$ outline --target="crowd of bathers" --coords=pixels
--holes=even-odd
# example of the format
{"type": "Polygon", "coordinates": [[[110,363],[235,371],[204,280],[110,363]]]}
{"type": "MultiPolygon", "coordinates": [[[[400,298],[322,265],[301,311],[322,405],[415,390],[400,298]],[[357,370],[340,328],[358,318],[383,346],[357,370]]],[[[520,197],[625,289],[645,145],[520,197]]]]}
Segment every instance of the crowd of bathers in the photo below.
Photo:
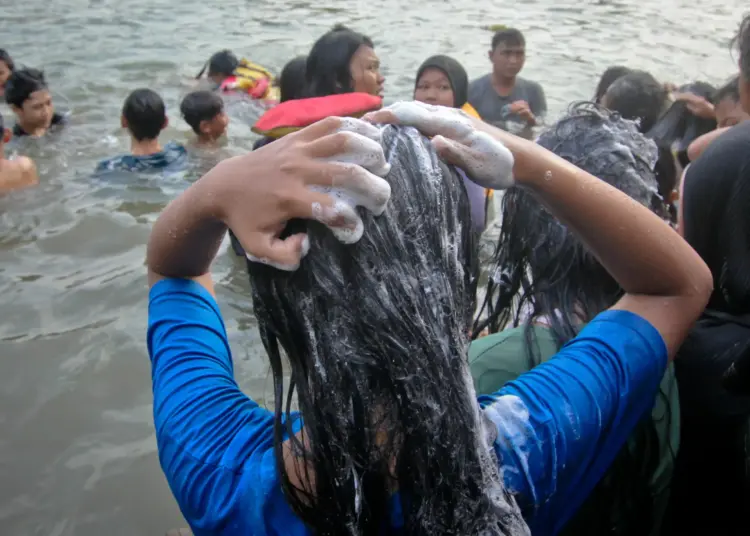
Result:
{"type": "MultiPolygon", "coordinates": [[[[738,535],[750,532],[744,509],[750,502],[750,404],[745,376],[750,362],[750,211],[750,19],[746,17],[734,41],[739,53],[739,73],[729,73],[720,88],[699,80],[675,87],[642,70],[617,65],[606,69],[590,98],[573,104],[555,123],[548,121],[545,93],[540,83],[522,78],[527,42],[521,30],[498,28],[490,43],[491,72],[471,82],[459,61],[441,54],[426,59],[415,73],[413,98],[427,115],[449,109],[472,125],[484,123],[505,133],[517,164],[524,153],[513,139],[541,147],[625,194],[674,228],[709,267],[715,291],[693,329],[674,321],[683,343],[670,347],[670,336],[639,317],[618,314],[638,291],[596,248],[595,221],[588,221],[590,237],[561,225],[553,215],[555,193],[541,201],[527,189],[511,187],[495,205],[492,188],[474,179],[469,163],[454,174],[461,188],[438,192],[444,211],[413,212],[451,226],[464,214],[469,234],[457,223],[450,236],[418,235],[447,248],[467,272],[476,238],[496,228],[478,280],[485,288],[477,305],[458,301],[454,280],[412,281],[435,293],[450,287],[442,312],[471,308],[468,362],[472,382],[495,438],[504,483],[534,535],[738,535]],[[568,399],[551,394],[557,384],[577,390],[582,379],[597,384],[568,399]],[[595,339],[613,354],[585,348],[595,339]],[[596,444],[581,444],[581,438],[596,438],[596,444]]],[[[398,323],[369,337],[367,324],[387,327],[376,301],[408,314],[408,300],[376,285],[368,293],[349,288],[356,301],[319,297],[348,276],[332,268],[345,257],[350,270],[362,274],[393,252],[371,249],[319,257],[298,280],[288,280],[249,263],[256,310],[275,376],[281,373],[280,342],[292,361],[306,428],[343,443],[317,444],[309,462],[321,479],[313,494],[293,478],[282,453],[282,438],[299,436],[301,424],[282,424],[282,409],[261,416],[239,390],[221,393],[206,406],[192,406],[193,385],[220,390],[204,378],[228,373],[222,386],[234,385],[228,350],[203,370],[197,360],[179,377],[163,360],[193,359],[207,348],[228,348],[221,318],[209,292],[172,280],[152,288],[149,339],[154,375],[155,416],[162,463],[180,507],[194,530],[207,534],[269,533],[271,526],[300,534],[288,508],[324,534],[379,534],[393,504],[357,504],[340,519],[333,515],[348,498],[337,485],[351,476],[354,496],[378,497],[377,489],[419,491],[415,486],[376,478],[375,461],[350,458],[366,441],[336,427],[347,426],[379,436],[379,424],[337,421],[341,411],[356,416],[370,402],[391,409],[384,397],[351,401],[337,391],[371,392],[409,398],[433,395],[383,386],[402,379],[400,368],[373,375],[365,388],[314,351],[385,348],[397,355],[412,334],[398,323]],[[165,326],[192,328],[189,338],[167,348],[165,326]],[[172,292],[195,317],[173,321],[178,302],[166,305],[172,292]],[[330,326],[334,337],[311,335],[310,318],[330,326]],[[340,382],[322,387],[309,382],[316,372],[340,382]],[[188,356],[180,349],[189,343],[202,350],[188,356]],[[351,315],[327,317],[328,308],[351,315]],[[321,411],[304,403],[316,399],[321,411]],[[278,470],[284,479],[267,476],[278,470]]],[[[385,81],[372,39],[350,28],[338,26],[318,38],[307,55],[290,60],[278,75],[225,49],[213,55],[198,75],[212,86],[185,94],[179,109],[200,147],[217,144],[230,125],[222,96],[239,92],[268,110],[254,130],[262,135],[253,151],[281,145],[284,137],[332,116],[359,117],[380,108],[385,81]]],[[[180,162],[188,151],[179,143],[158,141],[168,121],[164,102],[153,89],[135,89],[123,103],[121,123],[131,136],[131,153],[100,162],[95,172],[161,172],[180,162]]],[[[65,117],[56,112],[42,71],[17,67],[6,51],[0,51],[0,89],[16,118],[12,136],[40,136],[65,126],[65,117]]],[[[395,129],[381,140],[387,154],[405,151],[397,162],[427,162],[449,182],[455,177],[408,133],[395,129]]],[[[37,182],[33,161],[19,156],[0,167],[0,189],[11,190],[37,182]]],[[[415,203],[436,193],[408,188],[408,169],[393,167],[392,188],[415,203]]],[[[388,534],[425,534],[424,512],[403,498],[397,508],[423,523],[388,534]]],[[[461,151],[444,131],[421,131],[454,156],[461,151]]],[[[429,490],[443,489],[413,467],[397,466],[393,473],[410,474],[429,490]]],[[[459,462],[443,461],[446,478],[462,478],[459,462]]],[[[434,510],[450,527],[465,513],[434,510]]],[[[371,355],[351,355],[351,367],[365,367],[371,355]]],[[[658,247],[650,234],[627,242],[635,255],[637,240],[658,247]]],[[[375,421],[400,418],[369,407],[375,421]]],[[[455,485],[480,503],[481,492],[455,485]]],[[[405,449],[410,438],[397,435],[390,439],[405,449]]],[[[448,367],[439,373],[440,381],[461,370],[448,367]]],[[[670,279],[654,264],[654,281],[670,279]]],[[[672,245],[658,252],[665,263],[669,261],[672,245]]],[[[544,177],[553,185],[564,166],[544,177]]],[[[239,239],[232,236],[236,253],[245,254],[239,239]]],[[[413,116],[392,114],[404,124],[413,116]]],[[[427,264],[424,250],[414,256],[427,264]]],[[[164,268],[163,277],[178,277],[164,268]]]]}

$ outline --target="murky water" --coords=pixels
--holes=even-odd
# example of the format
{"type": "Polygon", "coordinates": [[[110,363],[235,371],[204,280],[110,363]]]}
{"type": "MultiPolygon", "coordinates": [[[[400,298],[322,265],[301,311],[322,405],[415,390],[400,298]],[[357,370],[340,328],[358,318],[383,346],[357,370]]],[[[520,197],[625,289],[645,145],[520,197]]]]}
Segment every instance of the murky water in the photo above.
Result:
{"type": "MultiPolygon", "coordinates": [[[[191,79],[212,52],[227,47],[278,70],[288,58],[306,52],[313,40],[337,21],[370,33],[385,66],[387,100],[410,96],[415,68],[429,55],[442,52],[461,60],[472,77],[485,73],[491,34],[480,26],[500,23],[520,26],[528,37],[528,62],[524,74],[543,83],[553,114],[570,101],[591,96],[599,72],[613,62],[650,69],[659,77],[679,83],[699,78],[718,83],[735,69],[726,45],[741,16],[740,1],[634,0],[589,2],[548,0],[496,3],[462,0],[407,4],[394,0],[308,2],[288,0],[223,0],[219,2],[148,0],[27,0],[4,3],[0,20],[1,43],[19,63],[45,68],[60,106],[72,111],[71,124],[59,137],[22,148],[39,164],[42,175],[40,187],[0,198],[0,483],[0,534],[7,536],[147,536],[184,524],[161,473],[156,455],[151,410],[150,371],[144,343],[147,297],[143,260],[150,224],[162,206],[188,183],[184,179],[93,182],[89,175],[98,159],[127,150],[127,139],[118,128],[121,103],[130,90],[144,85],[160,91],[166,100],[172,123],[162,139],[184,140],[190,136],[176,108],[191,79]]],[[[219,300],[226,319],[240,383],[253,396],[261,400],[270,392],[268,372],[254,327],[244,266],[225,249],[215,264],[219,300]]],[[[229,150],[247,149],[253,141],[248,126],[236,121],[230,126],[229,150]]]]}

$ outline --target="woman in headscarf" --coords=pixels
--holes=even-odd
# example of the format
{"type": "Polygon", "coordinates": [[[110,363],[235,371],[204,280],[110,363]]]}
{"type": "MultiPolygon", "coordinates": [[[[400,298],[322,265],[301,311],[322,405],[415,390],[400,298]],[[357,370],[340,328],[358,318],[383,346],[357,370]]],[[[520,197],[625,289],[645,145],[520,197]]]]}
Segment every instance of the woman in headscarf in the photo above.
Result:
{"type": "MultiPolygon", "coordinates": [[[[444,55],[437,55],[429,58],[419,67],[416,78],[414,94],[414,100],[428,104],[461,109],[473,117],[479,118],[478,112],[468,102],[468,77],[466,72],[459,62],[452,58],[444,55]]],[[[471,204],[471,215],[474,229],[481,234],[486,225],[487,213],[492,197],[492,190],[483,189],[467,179],[465,183],[471,204]]]]}

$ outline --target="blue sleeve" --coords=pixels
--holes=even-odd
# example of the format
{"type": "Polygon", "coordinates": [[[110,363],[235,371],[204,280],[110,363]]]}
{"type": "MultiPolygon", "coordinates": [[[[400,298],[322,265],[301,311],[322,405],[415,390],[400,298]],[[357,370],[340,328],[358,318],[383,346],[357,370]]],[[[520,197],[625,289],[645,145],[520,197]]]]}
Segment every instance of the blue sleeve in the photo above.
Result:
{"type": "Polygon", "coordinates": [[[554,535],[568,522],[605,473],[636,425],[652,407],[667,364],[667,348],[658,331],[644,319],[628,311],[612,310],[599,315],[552,359],[509,383],[494,395],[479,397],[480,404],[497,428],[498,438],[495,444],[506,485],[516,496],[534,535],[554,535]]]}
{"type": "Polygon", "coordinates": [[[231,355],[224,324],[215,300],[202,286],[190,280],[167,279],[159,282],[151,288],[147,339],[152,368],[155,428],[161,465],[182,512],[195,534],[222,534],[225,527],[245,528],[245,533],[266,534],[264,519],[282,506],[273,452],[273,415],[242,393],[234,379],[231,355]]]}

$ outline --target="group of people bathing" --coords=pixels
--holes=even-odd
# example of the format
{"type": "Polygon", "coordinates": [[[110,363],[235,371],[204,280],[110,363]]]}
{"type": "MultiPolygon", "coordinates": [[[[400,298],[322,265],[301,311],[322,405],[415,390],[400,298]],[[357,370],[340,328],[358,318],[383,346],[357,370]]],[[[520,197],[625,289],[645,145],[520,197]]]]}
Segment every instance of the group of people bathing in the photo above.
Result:
{"type": "MultiPolygon", "coordinates": [[[[430,59],[417,77],[414,102],[400,102],[355,120],[330,117],[279,138],[265,138],[253,152],[220,163],[167,207],[154,226],[148,248],[150,291],[148,345],[152,365],[155,425],[162,468],[184,515],[195,534],[629,534],[743,534],[747,533],[750,345],[750,223],[747,173],[750,168],[750,18],[744,19],[738,33],[739,75],[717,94],[702,93],[700,83],[673,92],[644,71],[607,71],[595,103],[578,103],[532,142],[491,125],[463,109],[468,89],[454,63],[441,58],[442,86],[430,59]],[[274,408],[268,411],[243,394],[234,379],[231,355],[209,268],[228,229],[247,253],[254,311],[274,378],[274,408]],[[505,190],[486,294],[477,312],[477,227],[473,224],[471,188],[505,190]]],[[[318,40],[306,60],[302,99],[381,90],[383,82],[370,40],[348,29],[337,29],[318,40]],[[320,63],[321,47],[332,44],[339,62],[320,63]]],[[[517,106],[514,111],[531,126],[541,115],[517,106]]]]}
{"type": "MultiPolygon", "coordinates": [[[[493,73],[469,86],[465,71],[452,58],[432,57],[418,71],[413,102],[402,102],[356,119],[326,118],[285,136],[263,138],[249,154],[222,161],[169,205],[155,223],[148,247],[150,293],[147,343],[153,371],[154,415],[161,465],[183,514],[196,534],[730,534],[746,533],[748,406],[745,363],[750,345],[750,312],[748,188],[750,122],[743,122],[750,107],[750,18],[745,18],[738,34],[740,76],[715,96],[684,90],[670,103],[669,90],[645,72],[605,72],[595,103],[578,103],[533,142],[503,130],[511,119],[529,128],[540,124],[546,107],[541,86],[519,79],[525,45],[516,30],[501,30],[492,41],[493,73]],[[271,412],[244,395],[234,379],[231,355],[209,268],[228,229],[247,256],[254,310],[273,373],[275,404],[271,412]],[[504,190],[499,237],[491,257],[486,295],[477,315],[478,249],[472,190],[504,190]]],[[[372,40],[347,28],[336,28],[317,41],[306,58],[292,61],[277,81],[280,102],[359,93],[382,94],[383,82],[372,40]]],[[[136,90],[123,107],[123,123],[133,137],[133,158],[147,155],[143,143],[156,140],[167,118],[149,90],[136,90]]],[[[216,92],[195,92],[185,98],[182,113],[204,143],[217,139],[227,121],[216,92]]],[[[23,131],[29,102],[9,100],[23,131]]],[[[220,87],[234,74],[217,73],[209,61],[208,76],[220,87]]],[[[276,98],[267,87],[259,99],[276,98]]]]}

